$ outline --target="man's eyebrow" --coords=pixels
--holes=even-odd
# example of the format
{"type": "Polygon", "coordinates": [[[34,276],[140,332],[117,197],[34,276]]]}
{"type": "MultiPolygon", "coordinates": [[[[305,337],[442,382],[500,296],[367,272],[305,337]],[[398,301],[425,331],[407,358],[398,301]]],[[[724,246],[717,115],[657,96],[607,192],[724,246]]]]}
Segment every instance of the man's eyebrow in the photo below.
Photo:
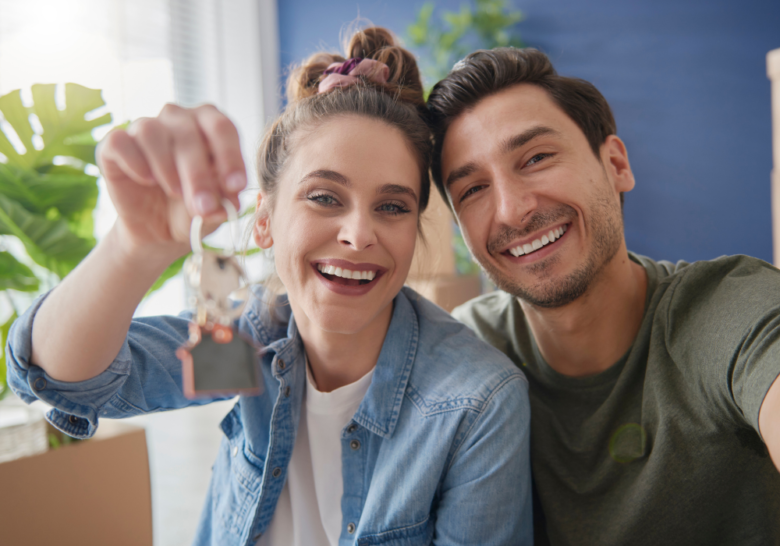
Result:
{"type": "Polygon", "coordinates": [[[316,178],[327,179],[350,188],[351,183],[347,177],[337,172],[323,169],[324,170],[315,170],[305,175],[298,183],[303,183],[311,179],[316,178]]]}
{"type": "MultiPolygon", "coordinates": [[[[554,129],[544,126],[535,126],[521,133],[508,138],[501,144],[501,153],[508,153],[526,144],[535,138],[545,135],[559,135],[560,133],[554,129]]],[[[470,162],[454,170],[449,174],[445,183],[445,187],[449,187],[455,182],[472,174],[478,169],[479,165],[475,162],[470,162]]]]}
{"type": "Polygon", "coordinates": [[[377,194],[406,194],[412,197],[416,201],[417,199],[417,195],[413,189],[407,186],[396,184],[386,184],[377,189],[377,194]]]}
{"type": "Polygon", "coordinates": [[[457,181],[470,175],[476,171],[478,167],[477,163],[473,162],[470,162],[454,170],[449,174],[445,183],[445,188],[450,186],[457,181]]]}
{"type": "Polygon", "coordinates": [[[545,135],[559,135],[559,132],[549,127],[543,126],[535,126],[521,133],[508,138],[504,142],[501,146],[502,153],[508,153],[524,145],[535,138],[545,135]]]}

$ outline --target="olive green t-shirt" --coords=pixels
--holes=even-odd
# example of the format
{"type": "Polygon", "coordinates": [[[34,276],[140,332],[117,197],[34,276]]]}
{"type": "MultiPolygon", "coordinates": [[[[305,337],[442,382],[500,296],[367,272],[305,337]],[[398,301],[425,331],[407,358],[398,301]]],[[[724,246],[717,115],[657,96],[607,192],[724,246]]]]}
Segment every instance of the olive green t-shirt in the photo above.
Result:
{"type": "Polygon", "coordinates": [[[508,355],[528,375],[532,412],[531,444],[535,499],[535,544],[594,546],[627,545],[780,545],[780,478],[758,433],[758,414],[766,392],[780,373],[780,272],[765,262],[744,256],[725,257],[707,262],[670,264],[630,254],[632,259],[645,267],[649,279],[644,318],[632,347],[615,365],[594,376],[574,378],[557,373],[542,359],[517,299],[498,290],[458,307],[452,314],[473,328],[480,337],[508,355]]]}

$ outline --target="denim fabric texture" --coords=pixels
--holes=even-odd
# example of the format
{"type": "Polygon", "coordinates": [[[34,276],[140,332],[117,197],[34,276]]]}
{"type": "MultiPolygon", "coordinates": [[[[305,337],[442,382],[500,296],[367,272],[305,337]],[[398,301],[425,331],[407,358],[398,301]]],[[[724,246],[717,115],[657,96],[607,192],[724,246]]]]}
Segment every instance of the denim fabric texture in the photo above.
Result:
{"type": "MultiPolygon", "coordinates": [[[[394,311],[369,390],[351,422],[342,431],[343,496],[341,545],[532,545],[531,482],[529,451],[530,407],[525,376],[503,354],[477,339],[469,329],[406,287],[394,299],[394,311]]],[[[260,396],[241,397],[220,425],[224,434],[195,541],[197,545],[253,545],[269,525],[285,479],[297,431],[306,380],[303,344],[288,306],[279,302],[274,321],[258,287],[236,327],[263,348],[258,361],[266,387],[260,396]]],[[[46,416],[54,426],[74,437],[87,438],[94,434],[100,418],[118,418],[206,403],[216,399],[190,400],[182,395],[180,363],[174,352],[187,338],[188,315],[136,318],[118,355],[105,372],[90,380],[74,383],[56,381],[30,362],[32,322],[44,295],[12,327],[7,348],[9,385],[27,403],[39,398],[55,407],[46,416]]]]}

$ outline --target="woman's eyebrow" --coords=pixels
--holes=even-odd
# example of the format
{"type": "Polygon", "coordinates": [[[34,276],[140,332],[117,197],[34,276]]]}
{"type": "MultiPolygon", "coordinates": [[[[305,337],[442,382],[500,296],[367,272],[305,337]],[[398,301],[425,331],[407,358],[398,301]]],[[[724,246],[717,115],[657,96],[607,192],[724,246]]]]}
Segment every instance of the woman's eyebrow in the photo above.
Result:
{"type": "Polygon", "coordinates": [[[337,172],[323,169],[324,170],[315,170],[305,175],[299,182],[299,185],[309,180],[314,178],[327,179],[347,187],[351,187],[351,183],[347,177],[337,172]]]}
{"type": "Polygon", "coordinates": [[[377,194],[407,194],[417,201],[417,195],[413,189],[407,186],[396,184],[385,184],[377,189],[377,194]]]}

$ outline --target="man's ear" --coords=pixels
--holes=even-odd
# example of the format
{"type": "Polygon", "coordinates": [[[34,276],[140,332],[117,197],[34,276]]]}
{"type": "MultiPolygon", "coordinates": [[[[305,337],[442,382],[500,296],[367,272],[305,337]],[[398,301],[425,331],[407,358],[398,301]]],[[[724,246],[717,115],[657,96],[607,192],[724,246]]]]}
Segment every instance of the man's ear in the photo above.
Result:
{"type": "Polygon", "coordinates": [[[253,229],[253,237],[256,244],[263,249],[270,249],[273,245],[273,239],[271,231],[271,225],[269,212],[268,199],[259,191],[257,198],[257,211],[255,217],[255,221],[253,229]]]}
{"type": "Polygon", "coordinates": [[[635,182],[634,176],[631,169],[626,148],[624,144],[620,138],[613,134],[607,137],[601,147],[601,155],[602,163],[607,173],[615,188],[615,191],[619,193],[630,191],[634,188],[635,182]]]}

